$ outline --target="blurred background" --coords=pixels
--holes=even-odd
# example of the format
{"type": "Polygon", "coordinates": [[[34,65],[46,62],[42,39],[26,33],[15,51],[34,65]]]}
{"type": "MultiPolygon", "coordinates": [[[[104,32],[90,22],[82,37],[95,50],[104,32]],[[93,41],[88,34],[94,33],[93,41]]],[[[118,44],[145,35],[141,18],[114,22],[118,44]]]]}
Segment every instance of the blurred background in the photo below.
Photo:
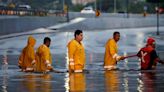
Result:
{"type": "Polygon", "coordinates": [[[156,47],[157,53],[162,60],[164,60],[164,0],[0,0],[0,68],[0,92],[86,92],[156,92],[161,92],[164,88],[164,66],[160,64],[157,64],[157,70],[140,71],[140,63],[137,57],[132,58],[128,58],[122,61],[118,62],[117,67],[118,65],[119,70],[113,71],[104,71],[103,66],[104,60],[105,44],[115,31],[119,31],[121,35],[121,39],[118,43],[119,48],[118,49],[119,55],[134,55],[145,45],[148,37],[153,37],[156,41],[156,47]],[[83,30],[84,37],[83,42],[86,54],[86,68],[90,73],[77,73],[70,74],[66,72],[62,73],[56,73],[52,72],[47,74],[39,73],[30,73],[20,72],[18,65],[18,58],[23,49],[27,44],[28,35],[32,35],[36,40],[35,50],[43,43],[43,39],[47,36],[51,38],[51,44],[50,48],[52,55],[53,62],[52,65],[56,70],[62,71],[66,71],[68,67],[68,62],[67,45],[70,40],[74,38],[74,31],[77,29],[83,30]],[[4,60],[8,61],[8,65],[3,64],[4,60]]]}
{"type": "Polygon", "coordinates": [[[160,3],[156,3],[158,0],[0,0],[0,14],[9,15],[38,15],[43,16],[53,13],[62,13],[66,12],[66,11],[69,6],[69,11],[78,12],[79,12],[85,7],[91,6],[94,10],[100,10],[101,12],[108,13],[137,13],[141,14],[145,12],[150,13],[156,13],[157,7],[158,6],[159,6],[158,8],[161,14],[162,13],[163,13],[164,8],[164,4],[160,2],[164,2],[161,0],[159,0],[159,2],[160,3]],[[24,10],[25,13],[19,13],[24,10]],[[18,11],[20,12],[15,12],[18,11]],[[158,4],[160,5],[157,5],[158,4]]]}

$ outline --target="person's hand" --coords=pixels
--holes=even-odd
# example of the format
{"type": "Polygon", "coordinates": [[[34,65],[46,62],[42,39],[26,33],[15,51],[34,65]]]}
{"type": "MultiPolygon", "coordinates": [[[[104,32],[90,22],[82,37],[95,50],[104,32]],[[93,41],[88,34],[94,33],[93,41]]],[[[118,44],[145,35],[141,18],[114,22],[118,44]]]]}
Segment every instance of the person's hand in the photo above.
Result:
{"type": "Polygon", "coordinates": [[[69,68],[72,70],[74,70],[74,62],[70,62],[69,64],[69,68]]]}
{"type": "Polygon", "coordinates": [[[164,64],[164,61],[160,60],[159,59],[159,63],[164,64]]]}
{"type": "Polygon", "coordinates": [[[32,65],[32,68],[36,69],[34,68],[36,68],[36,64],[34,62],[32,65]]]}
{"type": "Polygon", "coordinates": [[[17,66],[21,69],[23,67],[19,65],[17,66]]]}
{"type": "Polygon", "coordinates": [[[47,66],[47,69],[51,71],[53,70],[53,67],[51,66],[47,66]]]}
{"type": "Polygon", "coordinates": [[[124,60],[125,58],[126,57],[122,56],[121,55],[120,60],[124,60]]]}
{"type": "Polygon", "coordinates": [[[164,64],[164,61],[161,61],[161,64],[164,64]]]}
{"type": "Polygon", "coordinates": [[[152,68],[153,70],[156,69],[156,65],[153,65],[152,68]]]}

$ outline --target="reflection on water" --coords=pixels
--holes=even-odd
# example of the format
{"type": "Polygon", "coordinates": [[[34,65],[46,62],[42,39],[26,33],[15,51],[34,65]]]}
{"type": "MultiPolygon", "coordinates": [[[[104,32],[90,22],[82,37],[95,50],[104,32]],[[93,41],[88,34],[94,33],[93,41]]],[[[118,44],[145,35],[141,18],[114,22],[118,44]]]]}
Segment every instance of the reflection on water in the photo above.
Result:
{"type": "Polygon", "coordinates": [[[85,92],[86,90],[86,83],[85,74],[83,73],[66,73],[66,74],[65,78],[66,76],[65,81],[65,86],[66,92],[85,92]]]}
{"type": "Polygon", "coordinates": [[[4,53],[2,59],[2,70],[3,74],[7,74],[8,66],[7,54],[7,50],[4,50],[4,53]]]}
{"type": "Polygon", "coordinates": [[[26,75],[24,75],[23,78],[22,85],[24,88],[22,89],[23,91],[25,87],[26,90],[26,91],[33,92],[36,90],[36,82],[35,77],[37,76],[30,74],[26,75]]]}
{"type": "Polygon", "coordinates": [[[129,92],[129,84],[128,75],[129,74],[125,73],[123,75],[124,79],[123,77],[123,84],[125,92],[129,92]]]}
{"type": "Polygon", "coordinates": [[[86,90],[86,85],[85,74],[83,73],[70,73],[69,78],[69,91],[72,92],[85,92],[86,90]]]}
{"type": "Polygon", "coordinates": [[[155,88],[156,84],[155,86],[156,75],[155,72],[141,72],[140,74],[140,78],[138,78],[139,85],[137,90],[140,92],[155,92],[156,91],[155,88]]]}
{"type": "Polygon", "coordinates": [[[119,91],[119,85],[120,83],[118,77],[118,71],[105,71],[104,75],[105,79],[105,86],[106,92],[115,92],[119,91]]]}
{"type": "Polygon", "coordinates": [[[7,74],[4,74],[2,78],[2,87],[1,85],[2,89],[1,91],[4,92],[9,92],[7,91],[8,87],[8,79],[9,79],[7,74]]]}
{"type": "Polygon", "coordinates": [[[65,76],[65,80],[64,78],[65,83],[64,86],[66,90],[66,92],[69,92],[70,87],[69,86],[69,73],[66,73],[65,76]]]}
{"type": "Polygon", "coordinates": [[[52,92],[52,90],[51,85],[52,87],[51,82],[51,77],[53,77],[49,74],[36,75],[32,74],[28,74],[21,77],[23,78],[22,85],[22,90],[21,88],[22,91],[25,90],[25,92],[52,92]]]}

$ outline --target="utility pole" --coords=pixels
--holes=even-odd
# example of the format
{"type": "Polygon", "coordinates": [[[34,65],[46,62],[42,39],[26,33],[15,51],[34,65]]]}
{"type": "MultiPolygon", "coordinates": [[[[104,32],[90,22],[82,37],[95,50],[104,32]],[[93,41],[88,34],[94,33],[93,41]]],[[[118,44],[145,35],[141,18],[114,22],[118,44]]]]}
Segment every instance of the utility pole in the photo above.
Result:
{"type": "Polygon", "coordinates": [[[157,2],[157,7],[156,11],[157,17],[157,35],[159,35],[159,2],[157,2]]]}
{"type": "Polygon", "coordinates": [[[129,0],[126,0],[126,4],[127,8],[126,12],[127,14],[127,18],[129,18],[129,0]]]}
{"type": "Polygon", "coordinates": [[[97,0],[95,0],[95,12],[97,9],[97,0]]]}
{"type": "Polygon", "coordinates": [[[102,10],[102,0],[99,0],[99,8],[101,12],[102,10]]]}
{"type": "Polygon", "coordinates": [[[117,3],[116,0],[114,0],[114,13],[116,13],[117,4],[115,3],[117,3]]]}
{"type": "Polygon", "coordinates": [[[63,10],[64,12],[65,1],[66,0],[63,0],[63,10]]]}
{"type": "Polygon", "coordinates": [[[147,2],[154,3],[156,3],[156,9],[157,21],[157,30],[156,34],[159,35],[159,7],[160,3],[164,3],[164,0],[147,0],[147,2]]]}
{"type": "Polygon", "coordinates": [[[67,3],[67,15],[66,13],[67,22],[71,21],[69,19],[69,5],[67,1],[66,5],[67,3]]]}

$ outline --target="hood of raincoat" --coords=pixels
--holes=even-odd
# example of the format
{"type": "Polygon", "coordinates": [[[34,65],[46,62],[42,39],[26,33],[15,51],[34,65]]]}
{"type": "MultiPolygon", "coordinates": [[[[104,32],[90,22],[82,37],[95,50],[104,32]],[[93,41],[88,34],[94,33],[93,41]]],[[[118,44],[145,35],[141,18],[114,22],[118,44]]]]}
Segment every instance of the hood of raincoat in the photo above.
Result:
{"type": "Polygon", "coordinates": [[[35,38],[31,36],[29,36],[28,39],[28,45],[34,46],[36,42],[35,38]]]}
{"type": "Polygon", "coordinates": [[[155,44],[155,39],[153,38],[148,38],[147,41],[147,45],[150,45],[155,44]]]}

